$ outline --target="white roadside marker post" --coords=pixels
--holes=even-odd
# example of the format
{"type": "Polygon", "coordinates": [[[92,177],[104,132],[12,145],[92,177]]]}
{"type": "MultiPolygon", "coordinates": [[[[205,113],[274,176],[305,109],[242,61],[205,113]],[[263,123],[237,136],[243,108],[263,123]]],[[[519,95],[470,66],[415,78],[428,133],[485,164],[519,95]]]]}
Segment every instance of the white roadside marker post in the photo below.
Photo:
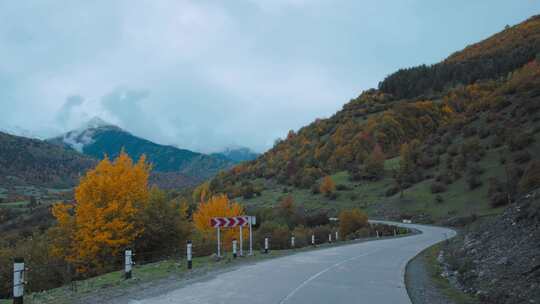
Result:
{"type": "Polygon", "coordinates": [[[295,246],[295,237],[293,234],[291,237],[291,248],[293,248],[294,250],[295,246]]]}
{"type": "Polygon", "coordinates": [[[234,238],[232,242],[233,258],[236,259],[237,257],[237,240],[235,239],[234,238]]]}
{"type": "Polygon", "coordinates": [[[328,236],[328,239],[329,243],[332,243],[332,236],[331,232],[328,236]]]}
{"type": "Polygon", "coordinates": [[[335,234],[335,238],[336,242],[339,240],[338,235],[338,231],[336,231],[335,234]]]}
{"type": "Polygon", "coordinates": [[[13,304],[23,304],[24,290],[24,273],[25,269],[24,264],[24,258],[15,258],[13,266],[13,304]]]}
{"type": "Polygon", "coordinates": [[[126,249],[125,252],[125,279],[130,279],[132,276],[132,264],[133,266],[132,257],[132,250],[130,249],[126,249]]]}
{"type": "Polygon", "coordinates": [[[315,246],[315,236],[316,235],[312,234],[311,239],[312,245],[315,246]]]}
{"type": "Polygon", "coordinates": [[[220,258],[221,256],[221,250],[220,246],[221,248],[220,233],[220,228],[218,225],[217,230],[217,257],[220,258]]]}
{"type": "Polygon", "coordinates": [[[240,246],[239,254],[242,258],[243,254],[243,228],[241,225],[239,228],[239,235],[240,233],[239,240],[239,248],[240,246]]]}
{"type": "Polygon", "coordinates": [[[394,229],[394,236],[397,236],[397,231],[398,230],[394,229]]]}
{"type": "Polygon", "coordinates": [[[187,265],[188,269],[192,269],[192,242],[193,241],[189,240],[187,242],[187,265]]]}
{"type": "Polygon", "coordinates": [[[266,238],[265,236],[264,243],[264,253],[267,254],[268,254],[269,241],[267,236],[266,238]]]}
{"type": "Polygon", "coordinates": [[[380,238],[378,230],[376,230],[376,237],[379,238],[380,238]]]}

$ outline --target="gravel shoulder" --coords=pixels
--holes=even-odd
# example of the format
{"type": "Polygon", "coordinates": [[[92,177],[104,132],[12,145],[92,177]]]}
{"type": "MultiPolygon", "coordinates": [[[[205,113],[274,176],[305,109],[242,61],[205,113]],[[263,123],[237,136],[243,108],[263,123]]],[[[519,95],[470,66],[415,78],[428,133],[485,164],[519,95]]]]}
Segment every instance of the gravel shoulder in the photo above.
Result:
{"type": "Polygon", "coordinates": [[[413,304],[457,304],[453,301],[444,296],[436,285],[429,272],[427,263],[428,255],[427,250],[425,250],[409,262],[406,269],[406,276],[405,278],[407,290],[413,304]]]}
{"type": "Polygon", "coordinates": [[[441,276],[442,269],[437,259],[437,257],[441,249],[442,244],[437,244],[423,251],[410,261],[406,268],[405,280],[408,294],[413,304],[476,304],[477,301],[453,287],[448,280],[441,276]]]}

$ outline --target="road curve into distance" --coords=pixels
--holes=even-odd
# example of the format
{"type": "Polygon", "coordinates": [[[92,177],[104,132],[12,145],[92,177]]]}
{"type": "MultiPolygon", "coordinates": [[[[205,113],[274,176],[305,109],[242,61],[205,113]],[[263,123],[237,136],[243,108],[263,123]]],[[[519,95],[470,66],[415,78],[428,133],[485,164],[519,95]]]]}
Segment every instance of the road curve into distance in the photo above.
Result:
{"type": "Polygon", "coordinates": [[[292,255],[243,266],[228,272],[218,274],[212,278],[194,283],[153,298],[132,300],[129,304],[169,304],[173,303],[192,304],[227,304],[231,303],[240,304],[286,304],[319,303],[323,304],[354,303],[387,304],[411,303],[405,287],[404,275],[407,262],[427,247],[454,236],[456,231],[444,228],[410,224],[398,224],[402,226],[419,229],[423,233],[406,237],[378,240],[298,253],[292,255]]]}

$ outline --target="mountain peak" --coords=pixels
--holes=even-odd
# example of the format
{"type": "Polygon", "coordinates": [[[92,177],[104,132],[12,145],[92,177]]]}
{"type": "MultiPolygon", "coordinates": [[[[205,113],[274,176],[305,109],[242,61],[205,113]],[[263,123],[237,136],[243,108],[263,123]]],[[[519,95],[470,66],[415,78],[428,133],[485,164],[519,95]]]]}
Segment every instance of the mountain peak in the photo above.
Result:
{"type": "Polygon", "coordinates": [[[101,131],[114,130],[121,130],[120,128],[104,120],[97,116],[95,116],[83,124],[77,129],[68,132],[56,138],[52,139],[53,143],[55,141],[60,142],[82,153],[84,147],[91,144],[95,141],[94,138],[97,133],[101,131]]]}
{"type": "Polygon", "coordinates": [[[80,128],[83,129],[94,129],[104,127],[116,127],[116,126],[108,122],[97,116],[95,116],[93,117],[80,128]]]}

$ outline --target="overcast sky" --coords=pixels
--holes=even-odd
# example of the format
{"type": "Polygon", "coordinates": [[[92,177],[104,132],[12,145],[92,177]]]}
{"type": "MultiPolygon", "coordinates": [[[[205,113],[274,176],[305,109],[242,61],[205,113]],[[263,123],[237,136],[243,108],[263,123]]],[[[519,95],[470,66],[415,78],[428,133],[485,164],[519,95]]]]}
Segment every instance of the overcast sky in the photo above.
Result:
{"type": "Polygon", "coordinates": [[[0,129],[23,128],[41,137],[49,137],[79,126],[94,116],[99,116],[135,134],[157,142],[207,152],[233,145],[247,146],[259,152],[271,147],[275,139],[318,118],[328,117],[365,89],[373,87],[388,74],[402,67],[437,62],[453,52],[540,12],[540,0],[327,0],[294,0],[168,1],[160,0],[92,1],[0,0],[0,129]]]}

